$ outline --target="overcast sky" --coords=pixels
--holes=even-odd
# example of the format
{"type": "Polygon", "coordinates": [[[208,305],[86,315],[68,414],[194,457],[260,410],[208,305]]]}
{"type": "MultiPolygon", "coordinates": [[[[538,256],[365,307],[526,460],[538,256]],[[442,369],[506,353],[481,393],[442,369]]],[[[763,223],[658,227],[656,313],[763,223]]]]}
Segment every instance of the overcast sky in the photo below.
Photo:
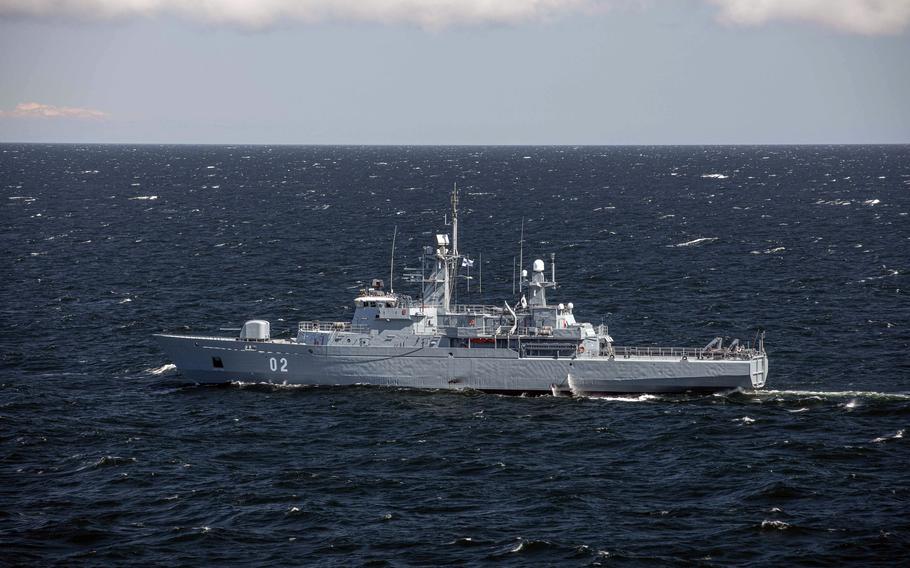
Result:
{"type": "Polygon", "coordinates": [[[0,0],[0,141],[315,144],[572,144],[909,143],[910,135],[910,0],[0,0]]]}

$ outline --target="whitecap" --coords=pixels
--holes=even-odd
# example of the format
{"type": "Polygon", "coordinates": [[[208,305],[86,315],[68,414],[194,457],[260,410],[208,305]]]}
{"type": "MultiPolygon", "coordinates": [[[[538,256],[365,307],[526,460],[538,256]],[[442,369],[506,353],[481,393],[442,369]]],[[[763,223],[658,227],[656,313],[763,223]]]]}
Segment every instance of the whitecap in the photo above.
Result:
{"type": "Polygon", "coordinates": [[[873,443],[879,443],[884,442],[890,439],[902,439],[904,436],[905,430],[901,429],[894,434],[890,436],[879,437],[872,440],[873,443]]]}
{"type": "Polygon", "coordinates": [[[768,529],[785,530],[791,527],[789,524],[785,522],[777,520],[763,520],[761,526],[762,529],[768,529]]]}
{"type": "Polygon", "coordinates": [[[133,200],[157,200],[159,197],[156,195],[152,195],[148,196],[136,196],[128,199],[133,200]]]}
{"type": "Polygon", "coordinates": [[[730,177],[729,176],[719,173],[713,173],[709,174],[702,174],[701,178],[716,179],[727,179],[730,177]]]}
{"type": "Polygon", "coordinates": [[[160,375],[170,371],[176,369],[176,365],[172,363],[168,363],[161,366],[153,369],[149,369],[145,371],[153,375],[160,375]]]}
{"type": "Polygon", "coordinates": [[[705,243],[710,243],[719,239],[716,237],[701,237],[688,241],[680,243],[673,245],[667,245],[668,248],[673,248],[695,246],[705,243]]]}
{"type": "Polygon", "coordinates": [[[868,206],[872,206],[876,205],[880,203],[880,199],[870,199],[864,201],[863,204],[868,206]]]}

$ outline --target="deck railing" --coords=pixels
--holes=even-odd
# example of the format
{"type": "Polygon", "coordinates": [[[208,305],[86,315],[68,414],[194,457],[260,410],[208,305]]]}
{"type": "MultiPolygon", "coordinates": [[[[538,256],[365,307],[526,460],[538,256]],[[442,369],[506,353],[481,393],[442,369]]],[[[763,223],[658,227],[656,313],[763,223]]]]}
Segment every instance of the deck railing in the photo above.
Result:
{"type": "MultiPolygon", "coordinates": [[[[644,346],[640,347],[632,346],[613,346],[613,355],[617,359],[636,357],[655,357],[700,359],[717,360],[747,360],[760,353],[756,350],[748,348],[732,351],[724,349],[715,349],[672,347],[644,346]]],[[[601,356],[609,356],[609,353],[602,353],[601,356]]]]}
{"type": "Polygon", "coordinates": [[[298,331],[313,332],[342,332],[369,333],[367,326],[356,324],[356,325],[349,322],[322,322],[318,321],[300,321],[298,327],[298,331]]]}
{"type": "Polygon", "coordinates": [[[447,313],[456,314],[482,314],[498,316],[503,314],[503,308],[498,306],[477,304],[457,304],[447,313]]]}

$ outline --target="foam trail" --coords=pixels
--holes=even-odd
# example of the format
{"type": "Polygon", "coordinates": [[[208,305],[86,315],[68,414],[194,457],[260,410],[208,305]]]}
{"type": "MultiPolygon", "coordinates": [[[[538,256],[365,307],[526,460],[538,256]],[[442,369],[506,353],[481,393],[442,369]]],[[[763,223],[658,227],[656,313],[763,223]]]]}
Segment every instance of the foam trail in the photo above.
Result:
{"type": "Polygon", "coordinates": [[[242,388],[259,388],[288,389],[296,389],[313,388],[315,385],[301,384],[291,384],[284,382],[280,383],[268,382],[263,381],[259,382],[231,381],[231,386],[242,388]]]}
{"type": "Polygon", "coordinates": [[[618,402],[648,402],[658,400],[659,396],[648,394],[640,394],[642,395],[624,396],[610,396],[596,395],[588,396],[588,398],[605,401],[618,402]]]}
{"type": "Polygon", "coordinates": [[[898,392],[856,391],[818,391],[796,390],[761,390],[751,394],[762,396],[763,395],[806,397],[837,398],[874,398],[890,400],[906,400],[910,401],[910,393],[898,392]]]}

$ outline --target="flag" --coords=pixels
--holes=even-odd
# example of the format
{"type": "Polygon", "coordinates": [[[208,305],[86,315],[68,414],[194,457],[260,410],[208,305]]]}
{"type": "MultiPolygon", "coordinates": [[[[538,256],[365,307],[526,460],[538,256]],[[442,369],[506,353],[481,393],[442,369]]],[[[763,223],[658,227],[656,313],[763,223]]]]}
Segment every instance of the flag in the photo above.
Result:
{"type": "Polygon", "coordinates": [[[473,267],[474,261],[467,258],[463,258],[462,263],[462,267],[466,267],[468,268],[473,267]]]}

